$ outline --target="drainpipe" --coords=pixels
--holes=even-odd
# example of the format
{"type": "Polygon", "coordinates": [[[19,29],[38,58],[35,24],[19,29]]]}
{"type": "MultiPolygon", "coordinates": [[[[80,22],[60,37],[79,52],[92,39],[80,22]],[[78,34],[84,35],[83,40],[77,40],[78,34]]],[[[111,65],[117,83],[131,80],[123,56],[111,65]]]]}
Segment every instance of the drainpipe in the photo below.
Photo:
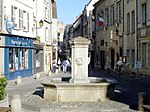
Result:
{"type": "Polygon", "coordinates": [[[123,1],[123,8],[122,12],[123,16],[123,20],[122,31],[122,56],[126,56],[125,55],[124,49],[125,51],[124,46],[124,0],[123,1]]]}
{"type": "Polygon", "coordinates": [[[138,0],[136,0],[136,33],[135,37],[136,35],[135,40],[136,42],[135,43],[136,57],[135,61],[136,59],[136,64],[135,62],[136,66],[135,64],[136,67],[137,77],[140,77],[139,70],[139,66],[138,68],[137,64],[139,61],[139,56],[138,58],[139,54],[139,47],[138,34],[138,0]]]}

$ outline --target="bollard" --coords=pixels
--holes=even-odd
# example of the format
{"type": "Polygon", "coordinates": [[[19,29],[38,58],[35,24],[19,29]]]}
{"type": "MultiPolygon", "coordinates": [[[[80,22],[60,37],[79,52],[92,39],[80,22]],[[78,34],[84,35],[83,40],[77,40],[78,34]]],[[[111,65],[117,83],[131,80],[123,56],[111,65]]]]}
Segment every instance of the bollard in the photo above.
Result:
{"type": "Polygon", "coordinates": [[[48,76],[51,76],[52,74],[51,69],[48,74],[48,76]]]}
{"type": "Polygon", "coordinates": [[[35,79],[38,79],[36,80],[40,79],[40,74],[38,73],[36,74],[35,75],[35,79]]]}
{"type": "Polygon", "coordinates": [[[22,83],[22,79],[21,76],[18,76],[16,80],[16,84],[21,84],[22,83]]]}
{"type": "Polygon", "coordinates": [[[138,93],[138,110],[143,112],[144,110],[143,105],[147,104],[148,102],[148,96],[146,92],[142,92],[138,93]]]}
{"type": "Polygon", "coordinates": [[[12,97],[11,104],[12,112],[22,112],[21,107],[22,109],[21,102],[21,98],[19,94],[14,94],[12,97]]]}

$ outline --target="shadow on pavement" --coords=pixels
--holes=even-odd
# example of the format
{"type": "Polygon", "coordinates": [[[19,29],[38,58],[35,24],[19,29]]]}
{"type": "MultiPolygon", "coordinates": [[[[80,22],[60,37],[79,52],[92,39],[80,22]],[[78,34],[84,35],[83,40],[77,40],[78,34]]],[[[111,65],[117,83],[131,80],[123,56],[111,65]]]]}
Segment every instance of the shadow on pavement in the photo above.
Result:
{"type": "Polygon", "coordinates": [[[36,89],[34,93],[33,94],[33,95],[37,95],[41,97],[42,99],[43,97],[44,91],[44,87],[36,87],[36,89]]]}

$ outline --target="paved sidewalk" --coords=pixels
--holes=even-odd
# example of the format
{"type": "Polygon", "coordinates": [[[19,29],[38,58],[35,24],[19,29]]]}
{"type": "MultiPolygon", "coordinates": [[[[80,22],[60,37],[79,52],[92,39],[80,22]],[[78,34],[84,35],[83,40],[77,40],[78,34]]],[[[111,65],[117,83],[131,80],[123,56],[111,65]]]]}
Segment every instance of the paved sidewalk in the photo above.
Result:
{"type": "Polygon", "coordinates": [[[58,103],[45,100],[42,98],[43,94],[43,88],[41,84],[41,82],[48,80],[54,80],[54,77],[57,81],[57,78],[64,77],[70,77],[70,73],[66,73],[60,72],[62,73],[53,74],[50,76],[48,76],[48,73],[44,72],[40,73],[41,76],[39,80],[34,79],[34,76],[28,77],[22,79],[22,84],[19,85],[15,84],[15,80],[9,81],[6,89],[9,96],[10,102],[11,100],[11,96],[14,94],[21,94],[22,106],[24,112],[107,112],[109,111],[118,112],[122,111],[127,112],[134,112],[134,110],[130,110],[128,105],[118,102],[114,101],[100,102],[83,102],[65,103],[58,103]]]}

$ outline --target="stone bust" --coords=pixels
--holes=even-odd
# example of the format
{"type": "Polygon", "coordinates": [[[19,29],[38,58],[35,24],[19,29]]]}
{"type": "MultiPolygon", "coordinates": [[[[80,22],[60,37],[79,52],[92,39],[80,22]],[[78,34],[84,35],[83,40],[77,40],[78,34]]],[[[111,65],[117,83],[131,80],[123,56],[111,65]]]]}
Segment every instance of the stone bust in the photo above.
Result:
{"type": "Polygon", "coordinates": [[[77,58],[76,59],[76,64],[79,66],[83,65],[83,59],[79,57],[77,58]]]}

